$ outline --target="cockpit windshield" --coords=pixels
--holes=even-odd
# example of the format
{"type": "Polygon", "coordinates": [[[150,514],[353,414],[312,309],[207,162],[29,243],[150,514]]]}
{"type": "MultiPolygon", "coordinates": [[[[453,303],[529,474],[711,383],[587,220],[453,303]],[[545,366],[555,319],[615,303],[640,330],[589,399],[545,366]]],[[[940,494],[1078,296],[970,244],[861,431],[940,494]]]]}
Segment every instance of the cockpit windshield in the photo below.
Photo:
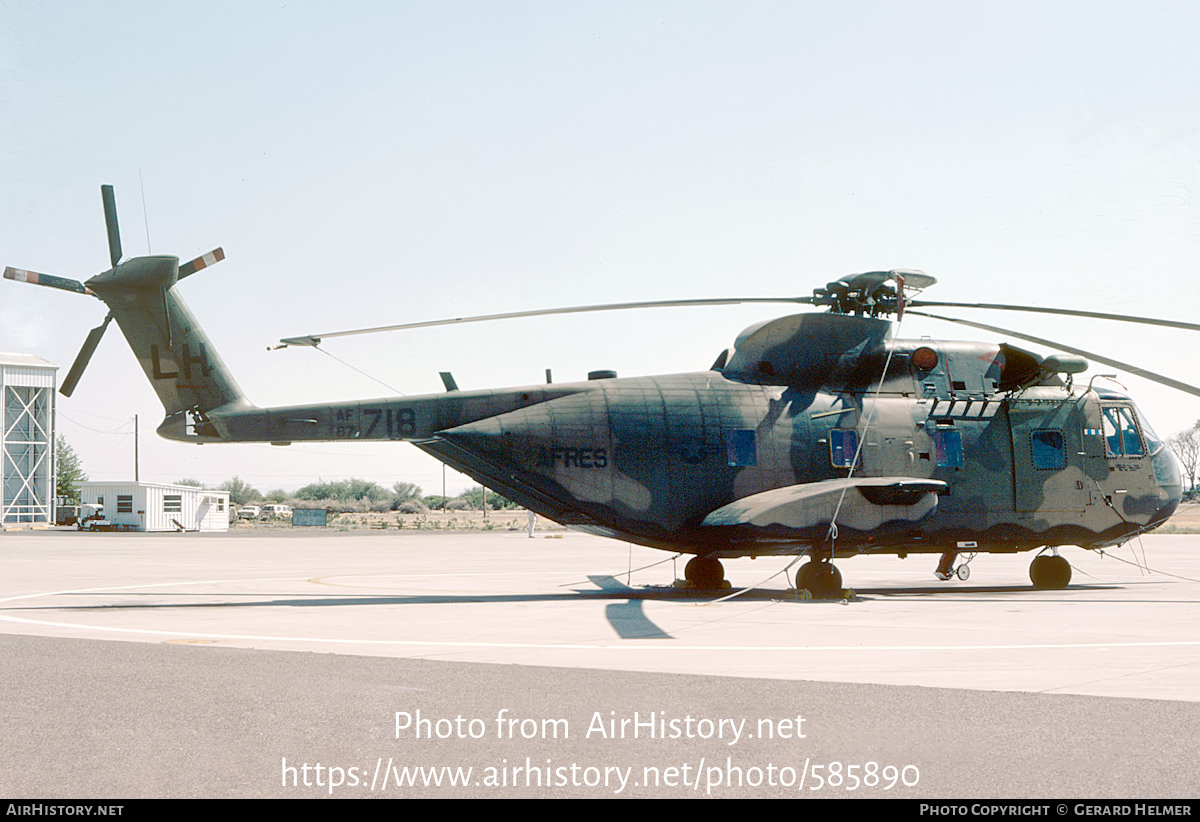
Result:
{"type": "Polygon", "coordinates": [[[1159,437],[1150,424],[1145,414],[1135,404],[1134,407],[1143,437],[1145,440],[1148,454],[1152,455],[1157,453],[1164,446],[1164,441],[1159,437]]]}
{"type": "Polygon", "coordinates": [[[1163,446],[1163,441],[1154,431],[1145,418],[1136,408],[1124,405],[1111,405],[1102,408],[1104,432],[1107,453],[1110,457],[1155,455],[1163,446]],[[1139,438],[1139,422],[1141,435],[1139,438]]]}

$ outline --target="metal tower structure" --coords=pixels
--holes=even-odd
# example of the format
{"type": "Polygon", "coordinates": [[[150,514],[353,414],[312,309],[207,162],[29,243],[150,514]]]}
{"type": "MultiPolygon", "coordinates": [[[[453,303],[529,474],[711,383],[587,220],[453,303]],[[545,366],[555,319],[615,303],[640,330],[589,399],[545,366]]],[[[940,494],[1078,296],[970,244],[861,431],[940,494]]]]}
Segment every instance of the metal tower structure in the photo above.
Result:
{"type": "Polygon", "coordinates": [[[0,484],[0,524],[33,523],[54,524],[55,462],[55,431],[54,420],[56,375],[57,367],[40,358],[28,355],[0,353],[0,459],[2,463],[2,480],[0,484]]]}

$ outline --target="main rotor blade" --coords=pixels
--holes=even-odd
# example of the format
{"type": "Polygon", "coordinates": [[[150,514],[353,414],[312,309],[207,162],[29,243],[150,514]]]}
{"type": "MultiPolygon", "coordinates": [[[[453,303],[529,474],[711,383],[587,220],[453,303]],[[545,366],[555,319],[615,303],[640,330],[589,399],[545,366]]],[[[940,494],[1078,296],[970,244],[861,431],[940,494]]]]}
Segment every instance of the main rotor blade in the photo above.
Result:
{"type": "Polygon", "coordinates": [[[180,280],[216,263],[226,258],[222,248],[218,248],[208,253],[188,262],[180,266],[177,279],[180,280]]]}
{"type": "Polygon", "coordinates": [[[1085,357],[1090,360],[1108,365],[1122,370],[1128,373],[1200,397],[1200,388],[1142,368],[1098,354],[1050,340],[1007,329],[971,321],[947,317],[909,309],[908,313],[959,324],[990,332],[1006,335],[1051,348],[1085,357]]]}
{"type": "Polygon", "coordinates": [[[110,254],[111,265],[115,268],[118,264],[122,256],[122,251],[118,224],[114,190],[112,185],[102,185],[102,196],[110,254]]]}
{"type": "Polygon", "coordinates": [[[106,329],[113,318],[110,312],[105,318],[101,325],[90,331],[80,351],[65,378],[60,388],[60,393],[67,397],[71,396],[83,372],[94,353],[106,329]]]}
{"type": "Polygon", "coordinates": [[[1167,327],[1187,330],[1200,331],[1200,324],[1179,321],[1119,314],[1102,313],[1070,309],[997,304],[948,302],[942,301],[908,300],[907,307],[944,307],[998,310],[1073,316],[1167,327]]]}
{"type": "Polygon", "coordinates": [[[6,266],[3,273],[3,277],[8,279],[75,292],[76,293],[93,295],[92,291],[85,286],[82,282],[72,279],[54,276],[6,266]]]}
{"type": "Polygon", "coordinates": [[[813,304],[814,297],[749,297],[745,298],[699,299],[632,302],[534,310],[415,322],[345,331],[317,334],[281,339],[282,347],[290,345],[317,346],[323,339],[383,332],[497,320],[592,312],[650,308],[729,305],[751,303],[782,303],[813,304]]]}

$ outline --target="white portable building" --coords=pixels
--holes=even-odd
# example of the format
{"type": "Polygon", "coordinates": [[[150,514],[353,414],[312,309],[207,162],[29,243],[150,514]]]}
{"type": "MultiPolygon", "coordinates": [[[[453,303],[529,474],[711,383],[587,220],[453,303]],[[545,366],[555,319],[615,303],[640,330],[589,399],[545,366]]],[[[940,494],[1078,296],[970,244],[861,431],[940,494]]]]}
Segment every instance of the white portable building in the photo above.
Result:
{"type": "Polygon", "coordinates": [[[102,505],[105,518],[116,527],[139,531],[227,531],[229,527],[229,492],[203,489],[182,485],[142,482],[85,482],[80,484],[81,503],[102,505]]]}

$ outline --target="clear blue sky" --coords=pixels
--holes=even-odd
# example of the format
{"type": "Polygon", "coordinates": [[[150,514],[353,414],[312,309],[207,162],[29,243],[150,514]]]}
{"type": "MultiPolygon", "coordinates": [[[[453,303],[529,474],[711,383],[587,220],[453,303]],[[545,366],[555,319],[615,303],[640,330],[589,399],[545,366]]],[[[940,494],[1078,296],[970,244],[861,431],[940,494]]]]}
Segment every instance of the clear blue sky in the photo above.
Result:
{"type": "MultiPolygon", "coordinates": [[[[1200,7],[1193,3],[1015,2],[729,2],[36,3],[7,0],[0,7],[0,263],[84,279],[108,265],[98,186],[116,184],[126,254],[155,250],[188,259],[221,244],[229,258],[180,288],[252,401],[264,406],[391,393],[316,351],[265,351],[278,337],[438,317],[570,304],[694,296],[803,294],[846,273],[890,267],[922,268],[941,281],[929,298],[1057,305],[1194,320],[1200,313],[1200,99],[1200,7]]],[[[561,318],[329,342],[328,350],[409,394],[441,391],[438,370],[452,370],[464,389],[539,382],[547,366],[563,381],[606,367],[630,375],[704,369],[745,325],[787,310],[758,307],[561,318]]],[[[132,473],[129,419],[142,417],[142,477],[168,481],[189,475],[213,484],[237,474],[263,490],[352,475],[440,490],[441,468],[406,445],[194,446],[155,438],[161,407],[113,327],[73,398],[60,400],[60,426],[95,479],[120,479],[132,473]]],[[[0,350],[36,354],[66,368],[104,311],[96,300],[0,282],[0,350]]],[[[1200,384],[1187,333],[975,313],[972,318],[1055,337],[1200,384]]],[[[1130,378],[1126,383],[1163,434],[1200,419],[1200,400],[1130,378]]],[[[988,335],[910,318],[899,334],[988,339],[988,335]]]]}

